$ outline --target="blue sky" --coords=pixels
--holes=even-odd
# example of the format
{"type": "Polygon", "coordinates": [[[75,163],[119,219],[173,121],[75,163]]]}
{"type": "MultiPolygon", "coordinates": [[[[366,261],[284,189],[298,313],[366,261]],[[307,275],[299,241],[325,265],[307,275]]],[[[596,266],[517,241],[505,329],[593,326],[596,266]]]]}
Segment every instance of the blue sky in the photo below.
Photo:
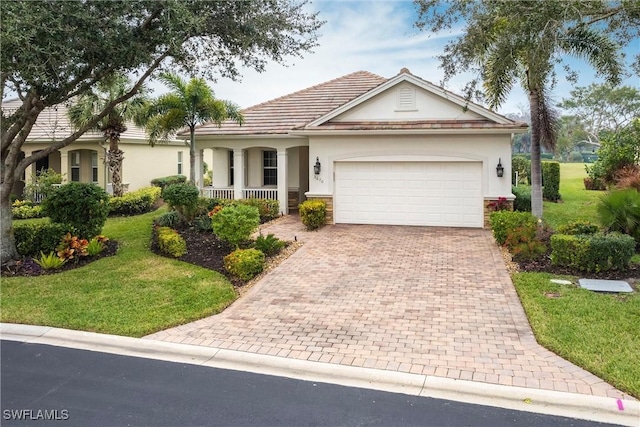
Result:
{"type": "MultiPolygon", "coordinates": [[[[408,0],[372,0],[346,1],[320,0],[312,3],[308,9],[320,12],[320,18],[327,22],[320,30],[319,46],[312,53],[308,53],[302,58],[289,58],[287,67],[273,63],[262,74],[246,69],[242,71],[242,82],[235,82],[222,78],[211,84],[218,98],[232,100],[244,108],[360,70],[365,70],[388,78],[397,74],[401,68],[406,67],[414,74],[435,84],[440,84],[443,74],[436,56],[441,53],[447,41],[458,34],[461,30],[438,34],[430,34],[419,31],[413,26],[417,16],[413,2],[408,0]]],[[[515,87],[507,101],[497,112],[506,113],[518,112],[522,108],[528,109],[527,99],[520,87],[515,87]]],[[[580,75],[579,86],[587,85],[595,80],[592,68],[578,61],[572,61],[580,75]]],[[[558,102],[568,95],[571,88],[560,70],[558,83],[551,95],[558,102]]],[[[469,75],[462,74],[447,84],[447,89],[460,93],[463,86],[469,79],[469,75]]],[[[637,76],[626,80],[623,84],[640,86],[640,82],[637,76]]],[[[631,55],[640,51],[640,41],[626,51],[631,55]]]]}

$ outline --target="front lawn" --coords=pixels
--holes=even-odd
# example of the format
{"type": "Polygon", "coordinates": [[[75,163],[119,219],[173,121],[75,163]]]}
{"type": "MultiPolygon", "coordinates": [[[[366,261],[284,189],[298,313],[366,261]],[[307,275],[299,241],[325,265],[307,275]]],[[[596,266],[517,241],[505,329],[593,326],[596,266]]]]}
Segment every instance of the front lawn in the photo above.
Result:
{"type": "MultiPolygon", "coordinates": [[[[640,353],[640,344],[638,325],[640,325],[640,293],[636,291],[632,294],[605,294],[588,291],[575,286],[552,284],[549,279],[558,277],[544,273],[518,273],[513,275],[513,281],[536,337],[539,343],[560,356],[600,377],[617,388],[635,397],[640,399],[640,365],[637,360],[640,353]]],[[[576,277],[568,277],[576,283],[576,277]]]]}
{"type": "Polygon", "coordinates": [[[585,190],[583,180],[587,176],[584,163],[560,163],[560,194],[562,198],[561,203],[544,202],[543,211],[544,221],[555,229],[562,224],[577,220],[588,220],[595,223],[598,223],[597,210],[597,206],[599,199],[606,193],[603,191],[585,190]]]}
{"type": "MultiPolygon", "coordinates": [[[[578,277],[553,275],[546,273],[521,272],[512,274],[513,281],[534,333],[539,343],[564,358],[596,375],[621,390],[640,399],[640,365],[637,358],[640,353],[640,341],[638,333],[640,322],[640,280],[631,280],[636,292],[629,294],[604,294],[591,292],[572,285],[557,285],[550,282],[550,278],[565,278],[577,283],[578,277]]],[[[561,177],[560,188],[562,203],[544,202],[544,220],[554,228],[574,220],[587,220],[598,224],[596,207],[599,199],[605,192],[584,190],[583,179],[587,176],[583,164],[562,163],[560,173],[561,177]]],[[[640,264],[640,255],[635,255],[631,263],[640,264]]],[[[592,277],[586,273],[580,277],[592,277]]]]}
{"type": "Polygon", "coordinates": [[[118,255],[101,259],[81,268],[56,274],[28,277],[2,278],[0,318],[2,322],[32,324],[138,337],[221,312],[236,299],[236,294],[230,282],[222,275],[213,271],[153,254],[149,249],[153,219],[159,213],[154,212],[138,216],[109,218],[102,233],[119,243],[118,255]]]}

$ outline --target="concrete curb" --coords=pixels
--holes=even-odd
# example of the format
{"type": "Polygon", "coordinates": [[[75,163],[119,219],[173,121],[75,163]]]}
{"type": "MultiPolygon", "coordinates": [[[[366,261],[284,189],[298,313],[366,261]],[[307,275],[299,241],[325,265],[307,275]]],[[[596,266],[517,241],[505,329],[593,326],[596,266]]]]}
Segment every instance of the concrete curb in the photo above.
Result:
{"type": "Polygon", "coordinates": [[[37,344],[43,344],[123,355],[279,376],[309,381],[322,382],[353,387],[358,387],[417,396],[429,397],[538,413],[632,426],[638,426],[640,421],[640,402],[579,394],[508,386],[375,369],[354,367],[213,348],[86,332],[47,327],[0,323],[0,339],[37,344]]]}

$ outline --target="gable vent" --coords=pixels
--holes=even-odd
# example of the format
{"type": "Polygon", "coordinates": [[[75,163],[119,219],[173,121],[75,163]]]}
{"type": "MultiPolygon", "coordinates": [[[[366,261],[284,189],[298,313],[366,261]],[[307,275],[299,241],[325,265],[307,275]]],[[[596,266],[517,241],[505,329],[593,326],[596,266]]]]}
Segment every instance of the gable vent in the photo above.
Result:
{"type": "Polygon", "coordinates": [[[416,110],[416,98],[415,89],[411,87],[405,86],[399,89],[397,95],[397,110],[402,111],[409,111],[416,110]]]}

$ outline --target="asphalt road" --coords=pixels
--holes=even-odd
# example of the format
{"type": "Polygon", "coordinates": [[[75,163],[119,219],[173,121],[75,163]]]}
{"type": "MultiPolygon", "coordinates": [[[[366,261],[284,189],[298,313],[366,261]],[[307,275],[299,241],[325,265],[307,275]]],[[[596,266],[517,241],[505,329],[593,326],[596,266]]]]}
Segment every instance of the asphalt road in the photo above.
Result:
{"type": "Polygon", "coordinates": [[[596,426],[604,424],[463,403],[312,382],[227,370],[43,345],[1,341],[1,426],[8,426],[159,426],[455,426],[596,426]]]}

